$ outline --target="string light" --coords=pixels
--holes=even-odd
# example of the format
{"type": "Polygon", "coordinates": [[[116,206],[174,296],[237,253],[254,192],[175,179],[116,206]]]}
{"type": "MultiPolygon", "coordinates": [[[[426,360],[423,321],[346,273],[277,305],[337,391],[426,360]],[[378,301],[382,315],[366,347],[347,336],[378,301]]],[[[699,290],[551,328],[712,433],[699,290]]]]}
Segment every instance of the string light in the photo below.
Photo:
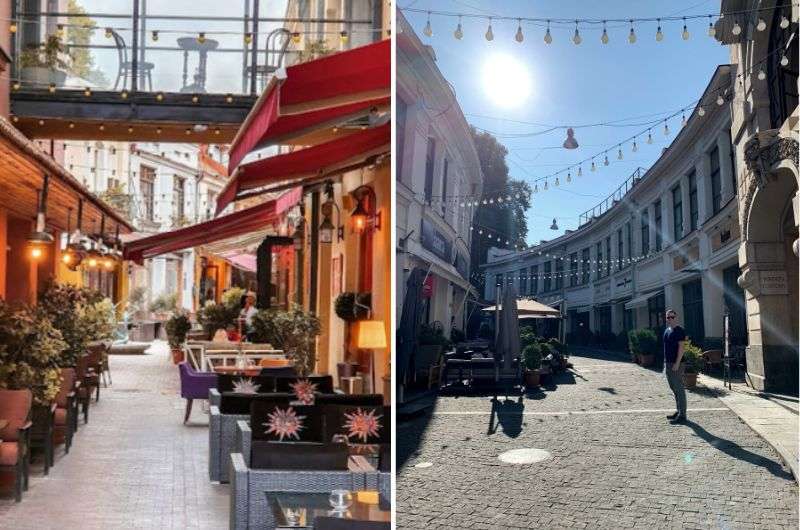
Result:
{"type": "Polygon", "coordinates": [[[524,41],[524,37],[521,26],[521,21],[518,21],[518,26],[517,31],[515,35],[515,38],[516,42],[521,43],[524,41]]]}
{"type": "Polygon", "coordinates": [[[463,37],[463,33],[461,21],[461,16],[459,16],[459,20],[456,28],[454,32],[454,36],[457,40],[461,40],[463,37]]]}
{"type": "Polygon", "coordinates": [[[785,29],[789,27],[790,23],[789,19],[786,16],[782,15],[781,20],[779,24],[780,29],[785,29]]]}
{"type": "Polygon", "coordinates": [[[648,131],[647,144],[649,144],[649,145],[653,144],[653,140],[652,138],[651,131],[649,128],[648,131]]]}
{"type": "Polygon", "coordinates": [[[575,31],[573,37],[573,42],[575,45],[579,45],[582,41],[582,39],[579,33],[578,24],[578,23],[576,19],[575,26],[575,31]]]}
{"type": "Polygon", "coordinates": [[[430,17],[430,12],[428,12],[428,16],[425,27],[424,28],[423,33],[426,37],[430,37],[433,35],[433,31],[431,26],[430,17]]]}
{"type": "Polygon", "coordinates": [[[17,32],[17,23],[14,21],[12,21],[9,27],[9,30],[12,34],[17,32]]]}
{"type": "Polygon", "coordinates": [[[712,21],[712,16],[710,15],[708,16],[709,22],[707,34],[710,37],[715,37],[716,33],[716,31],[712,21]]]}
{"type": "Polygon", "coordinates": [[[164,94],[162,92],[158,92],[156,95],[156,100],[160,102],[161,100],[162,102],[164,98],[164,94]]]}
{"type": "Polygon", "coordinates": [[[298,32],[295,32],[291,33],[291,39],[294,44],[299,44],[301,40],[301,34],[298,32]]]}
{"type": "Polygon", "coordinates": [[[609,40],[608,33],[607,35],[606,21],[603,21],[603,32],[601,38],[601,42],[604,44],[608,44],[609,40]]]}
{"type": "Polygon", "coordinates": [[[121,98],[123,99],[127,99],[129,94],[127,90],[125,89],[123,89],[120,94],[121,98]]]}
{"type": "Polygon", "coordinates": [[[780,60],[780,65],[784,67],[788,66],[789,62],[789,61],[788,57],[784,54],[780,60]]]}
{"type": "Polygon", "coordinates": [[[591,164],[590,170],[593,172],[597,171],[596,170],[596,165],[594,159],[592,159],[591,164]]]}
{"type": "Polygon", "coordinates": [[[64,25],[62,24],[57,24],[57,31],[56,29],[57,34],[59,37],[63,37],[64,33],[64,25]]]}
{"type": "Polygon", "coordinates": [[[152,33],[152,39],[155,43],[156,42],[159,40],[159,31],[157,30],[153,30],[152,33]]]}
{"type": "Polygon", "coordinates": [[[719,94],[716,99],[716,102],[718,106],[722,106],[724,103],[724,99],[722,95],[720,94],[719,94]]]}
{"type": "Polygon", "coordinates": [[[685,115],[686,114],[682,114],[682,116],[681,127],[685,127],[687,125],[687,121],[685,115]]]}
{"type": "Polygon", "coordinates": [[[206,41],[206,37],[204,32],[201,32],[198,34],[197,41],[200,44],[204,44],[206,41]]]}
{"type": "Polygon", "coordinates": [[[760,32],[764,31],[766,29],[766,25],[767,25],[763,18],[759,18],[756,26],[756,30],[760,32]]]}
{"type": "Polygon", "coordinates": [[[341,31],[339,35],[341,44],[345,45],[349,42],[349,37],[348,32],[343,30],[344,31],[341,31]]]}
{"type": "Polygon", "coordinates": [[[245,44],[251,44],[253,39],[252,35],[253,34],[248,32],[244,34],[244,40],[245,44]]]}
{"type": "Polygon", "coordinates": [[[544,38],[544,42],[549,45],[553,41],[550,29],[550,22],[548,19],[547,24],[546,32],[544,38]]]}
{"type": "Polygon", "coordinates": [[[732,30],[733,35],[737,36],[741,34],[742,30],[741,26],[739,25],[738,21],[735,21],[732,30]]]}
{"type": "Polygon", "coordinates": [[[634,153],[638,151],[638,148],[637,143],[635,138],[634,138],[632,146],[632,152],[634,152],[634,153]]]}
{"type": "Polygon", "coordinates": [[[664,127],[663,131],[665,136],[668,136],[670,133],[667,121],[665,119],[664,121],[664,127]]]}
{"type": "Polygon", "coordinates": [[[572,182],[571,181],[571,173],[568,172],[567,174],[566,181],[568,183],[572,182]]]}
{"type": "Polygon", "coordinates": [[[548,181],[546,180],[544,181],[543,190],[548,190],[548,181]]]}
{"type": "Polygon", "coordinates": [[[485,34],[485,37],[487,41],[492,41],[494,38],[494,36],[492,28],[492,20],[493,19],[489,18],[489,22],[487,30],[485,34]]]}
{"type": "Polygon", "coordinates": [[[92,94],[92,92],[90,88],[88,87],[86,87],[84,91],[84,95],[87,97],[90,97],[92,94]]]}
{"type": "Polygon", "coordinates": [[[766,79],[766,74],[762,67],[760,68],[757,74],[757,78],[762,81],[766,79]]]}
{"type": "Polygon", "coordinates": [[[50,93],[54,93],[56,91],[56,87],[55,83],[50,83],[48,89],[50,93]]]}
{"type": "Polygon", "coordinates": [[[18,90],[21,88],[21,85],[19,81],[15,81],[12,86],[13,90],[17,91],[18,90]]]}
{"type": "Polygon", "coordinates": [[[113,34],[113,32],[111,28],[110,27],[106,27],[105,29],[104,36],[107,38],[112,38],[113,34]]]}
{"type": "Polygon", "coordinates": [[[609,160],[606,152],[604,156],[604,163],[603,161],[604,166],[608,166],[609,164],[609,160]]]}
{"type": "Polygon", "coordinates": [[[105,129],[105,125],[101,123],[99,126],[99,130],[102,131],[106,130],[105,129]]]}
{"type": "Polygon", "coordinates": [[[199,96],[197,94],[193,94],[191,100],[193,103],[198,103],[199,99],[199,96]]]}
{"type": "Polygon", "coordinates": [[[633,20],[630,20],[631,28],[630,27],[630,32],[628,38],[628,40],[630,44],[634,44],[636,41],[636,36],[635,31],[633,25],[633,20]]]}
{"type": "Polygon", "coordinates": [[[619,160],[623,160],[623,153],[621,149],[622,148],[618,146],[618,152],[617,159],[619,160]]]}
{"type": "Polygon", "coordinates": [[[698,107],[698,114],[701,118],[702,117],[707,113],[702,105],[698,107]]]}
{"type": "Polygon", "coordinates": [[[655,37],[655,39],[658,43],[662,41],[664,36],[662,31],[660,18],[659,20],[658,18],[658,24],[657,31],[655,37]]]}
{"type": "Polygon", "coordinates": [[[686,23],[686,19],[684,17],[684,22],[683,26],[682,37],[683,40],[689,40],[690,36],[686,23]]]}
{"type": "Polygon", "coordinates": [[[582,176],[582,167],[580,166],[578,167],[577,176],[580,177],[582,176]]]}

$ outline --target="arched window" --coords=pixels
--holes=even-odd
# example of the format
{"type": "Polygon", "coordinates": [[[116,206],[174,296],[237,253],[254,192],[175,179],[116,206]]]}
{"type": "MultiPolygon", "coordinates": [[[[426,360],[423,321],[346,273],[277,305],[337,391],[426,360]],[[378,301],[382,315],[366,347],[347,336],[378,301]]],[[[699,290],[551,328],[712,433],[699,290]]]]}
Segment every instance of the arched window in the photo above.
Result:
{"type": "Polygon", "coordinates": [[[780,22],[783,16],[791,21],[791,6],[788,4],[783,7],[775,10],[770,32],[767,63],[767,69],[769,92],[771,128],[779,128],[798,105],[798,24],[792,23],[785,29],[780,28],[780,22]],[[781,61],[784,56],[789,60],[786,66],[781,65],[781,61]]]}

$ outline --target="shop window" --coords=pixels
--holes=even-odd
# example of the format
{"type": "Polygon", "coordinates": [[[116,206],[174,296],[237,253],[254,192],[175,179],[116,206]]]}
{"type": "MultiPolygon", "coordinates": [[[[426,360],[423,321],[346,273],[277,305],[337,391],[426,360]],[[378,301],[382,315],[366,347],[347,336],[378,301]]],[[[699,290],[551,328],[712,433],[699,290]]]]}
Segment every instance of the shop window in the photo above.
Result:
{"type": "Polygon", "coordinates": [[[790,23],[786,29],[779,27],[782,16],[792,21],[792,3],[785,3],[782,7],[774,10],[769,39],[769,47],[766,55],[767,65],[767,85],[769,89],[769,96],[771,128],[779,129],[798,105],[798,44],[797,23],[790,23]],[[784,56],[788,59],[788,64],[784,66],[780,64],[784,56]]]}
{"type": "Polygon", "coordinates": [[[552,262],[548,261],[544,263],[543,292],[547,292],[551,290],[551,280],[552,262]]]}
{"type": "Polygon", "coordinates": [[[578,272],[578,254],[579,253],[575,252],[570,255],[570,264],[569,285],[574,286],[578,285],[579,281],[578,272]]]}
{"type": "Polygon", "coordinates": [[[588,247],[582,250],[582,273],[581,284],[588,284],[590,279],[590,248],[588,247]]]}
{"type": "Polygon", "coordinates": [[[532,266],[530,269],[530,294],[534,295],[538,293],[538,266],[532,266]]]}

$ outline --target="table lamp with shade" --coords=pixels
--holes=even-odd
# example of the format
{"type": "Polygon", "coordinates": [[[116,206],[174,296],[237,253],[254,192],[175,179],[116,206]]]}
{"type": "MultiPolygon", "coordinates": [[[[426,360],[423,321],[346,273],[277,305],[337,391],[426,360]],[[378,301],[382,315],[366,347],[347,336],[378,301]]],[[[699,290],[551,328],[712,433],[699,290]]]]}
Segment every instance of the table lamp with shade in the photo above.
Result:
{"type": "Polygon", "coordinates": [[[356,348],[366,350],[370,350],[370,363],[371,391],[375,393],[374,349],[383,349],[387,347],[385,325],[382,320],[364,320],[357,323],[356,339],[355,344],[356,348]]]}

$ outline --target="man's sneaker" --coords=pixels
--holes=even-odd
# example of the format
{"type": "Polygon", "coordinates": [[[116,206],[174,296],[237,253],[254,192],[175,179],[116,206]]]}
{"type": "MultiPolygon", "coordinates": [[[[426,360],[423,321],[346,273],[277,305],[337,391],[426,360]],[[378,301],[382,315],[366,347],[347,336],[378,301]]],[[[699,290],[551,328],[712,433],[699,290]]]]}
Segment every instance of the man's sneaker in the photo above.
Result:
{"type": "Polygon", "coordinates": [[[686,420],[686,416],[676,416],[675,418],[670,420],[670,423],[674,425],[677,424],[685,424],[686,420]]]}
{"type": "Polygon", "coordinates": [[[679,413],[677,411],[674,413],[666,416],[667,419],[672,420],[676,419],[678,417],[679,413]]]}

